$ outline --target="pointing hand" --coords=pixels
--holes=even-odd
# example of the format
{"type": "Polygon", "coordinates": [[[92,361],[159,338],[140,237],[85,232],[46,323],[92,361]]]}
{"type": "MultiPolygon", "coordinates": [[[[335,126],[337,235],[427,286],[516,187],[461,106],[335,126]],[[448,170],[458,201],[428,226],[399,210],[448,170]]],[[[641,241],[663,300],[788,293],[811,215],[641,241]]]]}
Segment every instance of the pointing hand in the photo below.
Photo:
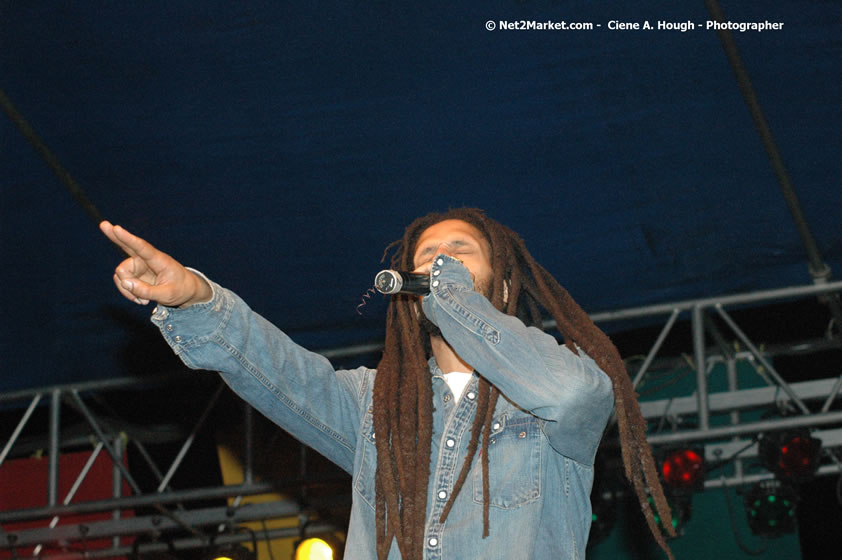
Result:
{"type": "Polygon", "coordinates": [[[147,304],[152,300],[169,307],[183,307],[210,300],[212,296],[212,289],[204,279],[188,270],[169,255],[159,250],[143,239],[132,234],[120,226],[113,225],[107,221],[100,222],[100,230],[113,242],[130,256],[118,265],[113,278],[117,288],[124,297],[138,304],[147,304]]]}

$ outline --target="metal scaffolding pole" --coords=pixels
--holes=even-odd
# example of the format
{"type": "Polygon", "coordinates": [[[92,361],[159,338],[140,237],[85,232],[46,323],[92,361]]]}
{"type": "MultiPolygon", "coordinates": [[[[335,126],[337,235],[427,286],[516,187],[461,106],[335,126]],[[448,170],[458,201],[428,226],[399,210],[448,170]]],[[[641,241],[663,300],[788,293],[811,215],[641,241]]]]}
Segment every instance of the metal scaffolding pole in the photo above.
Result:
{"type": "Polygon", "coordinates": [[[635,376],[632,385],[636,388],[647,371],[662,346],[664,341],[674,325],[680,313],[680,310],[674,309],[667,322],[659,334],[659,335],[636,375],[635,376]]]}
{"type": "Polygon", "coordinates": [[[703,309],[699,306],[695,306],[692,311],[693,339],[695,362],[697,386],[698,414],[699,428],[706,431],[710,425],[709,419],[707,381],[704,329],[704,322],[703,309]]]}
{"type": "Polygon", "coordinates": [[[170,468],[157,488],[157,492],[163,492],[179,467],[195,439],[196,435],[201,428],[208,415],[215,405],[219,398],[225,385],[220,381],[216,391],[208,403],[189,436],[180,449],[170,468]]]}
{"type": "Polygon", "coordinates": [[[763,355],[720,305],[716,305],[715,308],[720,315],[760,362],[761,362],[769,374],[773,377],[775,381],[787,394],[804,414],[809,414],[809,410],[806,406],[791,389],[788,384],[780,375],[771,364],[763,355]]]}
{"type": "Polygon", "coordinates": [[[42,397],[42,393],[38,393],[34,397],[3,449],[0,453],[0,467],[2,465],[22,431],[31,417],[42,397]]]}
{"type": "MultiPolygon", "coordinates": [[[[706,458],[713,462],[735,461],[725,478],[707,481],[706,488],[737,485],[772,477],[771,473],[744,473],[743,459],[757,456],[756,437],[758,433],[801,426],[821,435],[825,448],[842,448],[842,412],[831,408],[842,386],[842,376],[790,384],[774,369],[768,349],[751,341],[726,311],[726,307],[816,295],[842,289],[842,281],[820,286],[802,286],[663,304],[596,314],[592,317],[602,323],[653,316],[664,324],[633,381],[639,385],[652,370],[663,371],[667,359],[655,360],[682,315],[689,318],[695,378],[694,389],[658,400],[641,401],[643,416],[655,424],[669,416],[671,432],[650,433],[649,440],[654,445],[699,442],[704,446],[706,458]],[[742,389],[736,365],[740,360],[752,360],[762,364],[773,385],[742,389]],[[747,423],[750,410],[778,408],[792,402],[803,414],[747,423]],[[744,351],[734,351],[712,320],[718,314],[732,330],[744,351]],[[727,376],[727,390],[711,393],[708,385],[719,381],[720,371],[713,366],[724,362],[727,376]]],[[[126,379],[33,389],[0,396],[0,404],[21,400],[26,412],[0,454],[0,468],[45,394],[51,396],[46,411],[49,421],[50,454],[57,461],[62,442],[59,407],[62,395],[69,396],[99,439],[98,447],[111,453],[115,474],[112,499],[72,504],[72,494],[59,506],[56,501],[39,508],[0,512],[0,524],[98,512],[113,512],[112,519],[100,522],[0,534],[0,548],[23,547],[64,539],[72,542],[95,538],[112,538],[126,534],[155,534],[163,538],[177,534],[183,543],[208,543],[204,530],[247,520],[301,514],[301,504],[287,500],[261,510],[252,503],[233,508],[191,506],[175,516],[164,505],[276,492],[285,488],[294,489],[309,499],[308,482],[348,482],[332,475],[329,479],[307,476],[307,452],[301,453],[301,474],[282,481],[253,482],[254,414],[248,405],[244,410],[245,442],[244,484],[142,494],[120,459],[121,438],[112,432],[105,433],[80,394],[148,387],[149,379],[142,381],[126,379]],[[151,506],[158,512],[133,518],[118,512],[151,506]],[[122,477],[135,489],[135,495],[123,496],[118,488],[122,477]]],[[[213,396],[165,476],[161,475],[139,441],[132,440],[155,471],[159,488],[164,487],[174,472],[186,459],[189,448],[218,395],[213,396]]],[[[371,345],[339,348],[329,352],[337,358],[373,350],[371,345]]],[[[839,463],[829,464],[828,454],[818,470],[819,475],[841,472],[839,463]]],[[[65,438],[77,445],[84,437],[65,438]]],[[[153,383],[164,385],[168,379],[158,377],[153,383]]],[[[110,550],[122,550],[117,539],[110,550]]]]}
{"type": "MultiPolygon", "coordinates": [[[[781,190],[807,254],[809,273],[816,284],[824,284],[830,281],[832,274],[829,266],[825,263],[805,216],[791,179],[775,140],[733,36],[727,26],[719,26],[716,31],[737,80],[738,85],[745,101],[779,184],[781,190]]],[[[842,310],[837,294],[832,294],[826,299],[832,314],[840,328],[842,328],[842,310]]],[[[709,12],[714,19],[720,23],[727,22],[718,0],[704,0],[709,12]]]]}
{"type": "Polygon", "coordinates": [[[61,393],[59,389],[55,389],[51,393],[49,427],[49,436],[48,499],[48,504],[52,506],[57,505],[58,493],[59,455],[60,421],[60,401],[61,393]]]}
{"type": "Polygon", "coordinates": [[[652,435],[647,438],[650,443],[654,445],[670,443],[687,443],[696,441],[713,440],[739,435],[760,433],[788,428],[811,427],[842,423],[842,412],[833,412],[822,414],[817,414],[810,416],[805,415],[780,419],[742,424],[737,426],[710,427],[706,429],[690,430],[652,435]]]}

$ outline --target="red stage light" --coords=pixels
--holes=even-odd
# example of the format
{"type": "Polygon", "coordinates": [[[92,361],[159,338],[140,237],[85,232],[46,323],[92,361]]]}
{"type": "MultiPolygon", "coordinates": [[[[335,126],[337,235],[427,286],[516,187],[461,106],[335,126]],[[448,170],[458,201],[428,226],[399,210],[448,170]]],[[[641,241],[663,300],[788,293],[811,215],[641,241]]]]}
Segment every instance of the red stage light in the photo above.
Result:
{"type": "Polygon", "coordinates": [[[812,477],[819,465],[822,440],[811,437],[807,431],[772,434],[768,434],[761,440],[760,449],[760,454],[765,466],[774,472],[780,478],[797,482],[803,482],[812,477]]]}
{"type": "Polygon", "coordinates": [[[698,487],[703,483],[704,477],[704,460],[700,450],[687,448],[672,451],[667,453],[663,460],[661,468],[661,473],[666,484],[677,489],[694,489],[698,487]]]}

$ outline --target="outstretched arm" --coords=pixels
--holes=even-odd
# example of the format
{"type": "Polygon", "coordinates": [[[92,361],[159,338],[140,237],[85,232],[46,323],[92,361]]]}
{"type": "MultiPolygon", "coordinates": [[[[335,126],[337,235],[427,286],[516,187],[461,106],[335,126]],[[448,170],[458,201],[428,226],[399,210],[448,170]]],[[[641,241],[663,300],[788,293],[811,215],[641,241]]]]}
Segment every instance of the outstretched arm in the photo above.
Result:
{"type": "Polygon", "coordinates": [[[100,223],[100,230],[113,242],[130,256],[117,266],[113,279],[117,288],[124,297],[136,303],[146,305],[152,300],[169,307],[185,307],[210,300],[212,296],[212,289],[206,281],[186,268],[169,255],[159,250],[143,239],[134,235],[120,226],[104,221],[100,223]]]}
{"type": "Polygon", "coordinates": [[[104,221],[100,225],[102,232],[130,256],[115,269],[114,281],[120,293],[129,300],[143,305],[154,299],[160,305],[152,317],[167,342],[188,367],[218,371],[233,390],[270,419],[348,471],[353,472],[356,441],[363,409],[362,399],[373,375],[366,369],[335,372],[329,361],[298,346],[276,327],[252,310],[235,294],[217,285],[213,288],[205,279],[186,268],[170,256],[119,226],[104,221]]]}

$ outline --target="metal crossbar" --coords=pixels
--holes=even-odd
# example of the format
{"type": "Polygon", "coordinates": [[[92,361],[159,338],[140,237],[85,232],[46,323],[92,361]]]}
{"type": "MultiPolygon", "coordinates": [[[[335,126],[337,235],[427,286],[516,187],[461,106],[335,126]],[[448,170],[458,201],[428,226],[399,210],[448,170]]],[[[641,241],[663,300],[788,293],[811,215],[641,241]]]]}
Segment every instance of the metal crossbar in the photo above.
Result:
{"type": "MultiPolygon", "coordinates": [[[[135,443],[157,479],[157,490],[144,494],[120,459],[121,449],[114,449],[115,435],[104,430],[86,402],[87,395],[118,389],[139,388],[148,383],[130,379],[111,379],[0,394],[0,403],[24,402],[25,411],[0,452],[0,469],[38,407],[46,400],[49,407],[49,454],[48,503],[40,508],[0,512],[0,524],[37,519],[50,520],[48,527],[0,533],[0,548],[18,548],[54,542],[181,530],[176,546],[186,548],[207,545],[209,533],[203,528],[243,521],[302,515],[301,505],[287,499],[266,505],[242,504],[240,497],[275,491],[282,481],[254,482],[250,449],[245,450],[244,484],[174,491],[168,487],[173,475],[189,454],[191,445],[220,396],[222,383],[211,398],[164,475],[139,441],[135,443]],[[103,448],[112,458],[115,468],[115,490],[126,479],[136,495],[120,496],[94,502],[73,503],[73,494],[86,475],[87,467],[78,476],[73,489],[59,505],[57,493],[58,452],[61,448],[61,399],[68,398],[96,433],[96,447],[88,465],[103,448]],[[104,511],[115,511],[115,519],[95,523],[57,526],[58,516],[104,511]],[[237,497],[233,506],[188,509],[173,513],[165,505],[221,498],[237,497]],[[120,511],[145,506],[156,507],[158,514],[130,518],[118,516],[120,511]]],[[[770,472],[745,473],[743,461],[757,457],[757,433],[801,426],[812,429],[827,449],[842,447],[842,412],[831,409],[842,388],[842,363],[839,377],[789,384],[775,369],[768,356],[739,326],[726,309],[733,306],[764,303],[816,296],[842,290],[842,281],[647,306],[592,314],[592,318],[603,326],[631,319],[664,319],[662,328],[632,380],[637,388],[658,365],[658,356],[681,316],[689,320],[692,335],[690,369],[696,372],[692,390],[685,394],[641,402],[644,417],[661,427],[671,425],[670,431],[654,430],[648,437],[653,446],[696,442],[704,447],[707,462],[732,461],[733,469],[705,482],[706,488],[746,484],[772,477],[770,472]],[[739,388],[737,366],[741,361],[764,367],[765,387],[739,388]],[[775,419],[746,420],[752,410],[796,407],[797,413],[775,419]],[[728,390],[710,393],[707,384],[717,365],[726,364],[728,390]],[[711,315],[719,316],[745,350],[736,352],[726,341],[726,335],[711,322],[711,315]],[[715,342],[710,349],[707,343],[709,336],[715,342]]],[[[383,346],[375,344],[328,349],[320,352],[333,360],[377,352],[383,346]]],[[[90,552],[91,558],[128,554],[117,538],[110,550],[90,552]]],[[[817,474],[840,473],[840,461],[829,453],[830,463],[821,465],[817,474]]],[[[246,411],[244,439],[248,448],[253,445],[253,423],[246,411]]],[[[293,486],[313,479],[303,471],[300,478],[282,485],[293,486]]],[[[172,374],[152,381],[162,385],[172,381],[172,374]]],[[[334,498],[339,501],[350,502],[350,492],[334,498]]],[[[294,536],[302,527],[279,530],[294,536]]],[[[160,544],[143,545],[151,550],[160,544]]]]}

